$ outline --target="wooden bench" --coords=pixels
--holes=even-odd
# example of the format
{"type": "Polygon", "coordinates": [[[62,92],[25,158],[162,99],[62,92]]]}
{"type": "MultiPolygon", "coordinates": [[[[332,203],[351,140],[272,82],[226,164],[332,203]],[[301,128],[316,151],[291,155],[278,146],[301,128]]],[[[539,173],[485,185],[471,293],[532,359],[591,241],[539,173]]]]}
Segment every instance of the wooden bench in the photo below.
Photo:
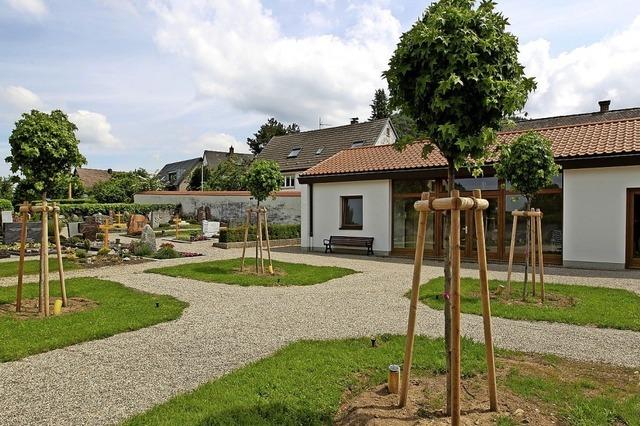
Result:
{"type": "Polygon", "coordinates": [[[325,246],[325,253],[329,252],[333,253],[332,246],[362,247],[367,248],[367,255],[373,255],[373,245],[374,237],[361,237],[339,236],[330,236],[330,239],[324,239],[323,242],[325,246]]]}

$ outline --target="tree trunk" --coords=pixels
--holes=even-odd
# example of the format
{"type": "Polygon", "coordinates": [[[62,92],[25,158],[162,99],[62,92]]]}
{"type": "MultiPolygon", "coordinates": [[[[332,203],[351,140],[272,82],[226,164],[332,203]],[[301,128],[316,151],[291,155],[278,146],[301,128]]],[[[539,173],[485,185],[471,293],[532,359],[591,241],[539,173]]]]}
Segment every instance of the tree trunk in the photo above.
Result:
{"type": "MultiPolygon", "coordinates": [[[[447,397],[446,411],[448,415],[451,415],[451,360],[452,356],[451,349],[451,316],[452,316],[450,299],[451,291],[451,254],[450,231],[451,224],[449,212],[445,212],[443,217],[444,233],[444,295],[444,316],[445,328],[444,332],[447,379],[446,393],[447,397]]],[[[452,161],[449,161],[447,182],[449,187],[449,196],[455,188],[455,168],[452,161]]]]}
{"type": "Polygon", "coordinates": [[[259,272],[259,261],[258,240],[258,232],[261,232],[258,228],[259,222],[258,218],[259,212],[259,199],[257,202],[257,206],[256,210],[258,211],[256,218],[256,223],[255,244],[255,269],[257,275],[259,272]]]}
{"type": "MultiPolygon", "coordinates": [[[[529,249],[530,243],[531,222],[529,217],[525,216],[526,228],[526,234],[525,255],[524,276],[523,287],[522,300],[526,302],[527,292],[528,271],[528,267],[530,260],[530,256],[531,254],[529,249]]],[[[529,197],[526,197],[526,207],[525,211],[529,213],[530,209],[531,201],[529,197]]]]}

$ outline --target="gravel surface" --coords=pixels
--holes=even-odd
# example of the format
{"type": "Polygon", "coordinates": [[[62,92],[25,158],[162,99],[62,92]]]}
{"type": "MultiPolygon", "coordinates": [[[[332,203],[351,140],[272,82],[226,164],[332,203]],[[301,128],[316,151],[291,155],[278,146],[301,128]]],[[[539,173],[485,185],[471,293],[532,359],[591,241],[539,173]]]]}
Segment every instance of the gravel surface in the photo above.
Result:
{"type": "MultiPolygon", "coordinates": [[[[287,343],[301,339],[325,339],[376,335],[384,333],[403,334],[406,330],[408,299],[402,296],[410,287],[412,267],[409,261],[360,257],[283,253],[274,253],[277,260],[349,267],[362,272],[314,286],[273,288],[223,285],[142,273],[150,267],[237,257],[241,251],[209,248],[207,243],[194,243],[178,250],[206,252],[208,257],[161,261],[154,264],[135,265],[70,272],[69,276],[91,276],[114,280],[131,287],[151,292],[169,294],[191,303],[178,320],[101,340],[84,343],[0,365],[0,425],[65,424],[103,424],[116,423],[245,364],[270,354],[287,343]]],[[[640,367],[640,332],[600,329],[553,323],[518,321],[494,318],[494,341],[498,347],[533,352],[543,352],[581,360],[598,361],[633,367],[640,367]]],[[[614,278],[571,276],[567,270],[557,269],[558,275],[551,268],[545,276],[547,282],[561,282],[625,288],[640,293],[640,282],[633,273],[617,274],[614,278]]],[[[443,321],[441,313],[422,305],[418,309],[418,332],[424,335],[438,336],[442,335],[443,321]]],[[[481,316],[463,315],[462,329],[465,335],[479,341],[483,340],[481,316]]],[[[423,281],[442,275],[440,266],[426,265],[423,269],[423,281]]],[[[0,279],[0,285],[15,285],[15,279],[0,279]]],[[[504,278],[504,271],[493,271],[491,278],[504,278]]],[[[465,269],[462,276],[476,276],[476,270],[465,269]]]]}

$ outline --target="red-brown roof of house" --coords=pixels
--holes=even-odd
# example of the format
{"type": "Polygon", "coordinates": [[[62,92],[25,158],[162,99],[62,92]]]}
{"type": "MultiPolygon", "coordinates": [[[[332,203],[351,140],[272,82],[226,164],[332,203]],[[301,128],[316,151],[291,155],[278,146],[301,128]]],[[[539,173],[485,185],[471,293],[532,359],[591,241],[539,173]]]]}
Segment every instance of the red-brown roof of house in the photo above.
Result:
{"type": "MultiPolygon", "coordinates": [[[[640,118],[547,128],[534,130],[550,140],[556,159],[613,155],[617,154],[640,153],[640,118]]],[[[417,142],[408,146],[401,152],[390,145],[376,146],[347,149],[336,154],[304,172],[301,176],[333,175],[379,171],[419,169],[424,168],[444,167],[448,164],[442,154],[435,148],[426,158],[422,158],[422,150],[424,143],[417,142]]],[[[498,143],[509,143],[530,130],[505,131],[498,134],[498,143]]]]}
{"type": "Polygon", "coordinates": [[[113,173],[108,170],[97,169],[83,168],[76,168],[76,174],[82,183],[85,189],[91,189],[95,184],[106,181],[111,179],[113,173]]]}

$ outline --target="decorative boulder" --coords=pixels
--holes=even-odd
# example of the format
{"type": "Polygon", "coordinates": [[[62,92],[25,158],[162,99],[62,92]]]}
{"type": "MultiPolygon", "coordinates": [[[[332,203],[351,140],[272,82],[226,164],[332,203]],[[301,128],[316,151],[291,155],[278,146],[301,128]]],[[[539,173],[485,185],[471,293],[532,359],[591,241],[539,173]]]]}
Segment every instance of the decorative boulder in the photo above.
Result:
{"type": "Polygon", "coordinates": [[[149,224],[145,225],[142,231],[140,239],[141,244],[147,244],[152,250],[154,253],[157,249],[156,242],[155,233],[149,224]]]}

